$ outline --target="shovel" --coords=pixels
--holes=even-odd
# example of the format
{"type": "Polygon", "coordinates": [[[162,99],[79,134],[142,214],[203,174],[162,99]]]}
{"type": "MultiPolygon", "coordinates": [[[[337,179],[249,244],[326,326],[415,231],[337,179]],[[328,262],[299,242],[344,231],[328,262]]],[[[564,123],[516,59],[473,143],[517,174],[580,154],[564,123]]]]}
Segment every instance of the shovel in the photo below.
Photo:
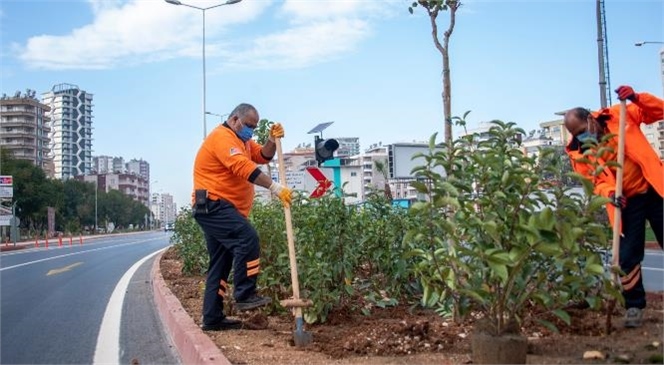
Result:
{"type": "MultiPolygon", "coordinates": [[[[621,100],[620,108],[618,152],[617,157],[617,161],[620,166],[617,168],[616,175],[615,197],[619,197],[622,196],[623,184],[623,168],[625,151],[625,137],[626,115],[626,100],[621,100]]],[[[613,235],[612,250],[612,262],[614,277],[614,279],[618,285],[620,285],[619,274],[619,252],[621,232],[621,224],[622,216],[620,207],[616,207],[614,210],[613,235]]]]}
{"type": "MultiPolygon", "coordinates": [[[[283,300],[280,303],[285,307],[291,308],[294,314],[296,329],[293,333],[294,343],[296,347],[304,347],[308,345],[312,342],[312,335],[304,331],[304,322],[302,314],[302,308],[307,307],[312,305],[312,301],[300,299],[299,284],[297,269],[297,264],[295,254],[294,236],[293,232],[292,221],[290,206],[284,206],[284,212],[285,216],[291,276],[293,291],[293,296],[291,299],[283,300]]],[[[286,178],[283,153],[281,143],[281,138],[276,138],[275,141],[277,151],[278,161],[279,179],[285,186],[286,182],[286,178]]]]}
{"type": "MultiPolygon", "coordinates": [[[[621,99],[619,121],[619,135],[617,161],[620,166],[617,168],[616,175],[615,197],[622,197],[623,179],[623,172],[625,141],[626,109],[626,101],[621,99]]],[[[622,213],[620,207],[615,207],[614,212],[612,254],[612,266],[611,270],[613,274],[613,280],[616,288],[621,288],[619,258],[619,250],[620,246],[622,213]]],[[[616,304],[616,298],[609,300],[607,311],[606,322],[606,333],[610,334],[612,329],[611,320],[611,316],[616,304]]]]}

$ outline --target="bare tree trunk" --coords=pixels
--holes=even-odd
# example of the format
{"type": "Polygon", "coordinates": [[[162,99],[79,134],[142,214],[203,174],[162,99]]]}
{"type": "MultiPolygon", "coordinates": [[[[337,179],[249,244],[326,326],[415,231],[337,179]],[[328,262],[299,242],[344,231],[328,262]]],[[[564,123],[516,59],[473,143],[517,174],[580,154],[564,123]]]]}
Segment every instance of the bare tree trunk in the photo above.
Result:
{"type": "Polygon", "coordinates": [[[449,57],[446,47],[443,51],[443,90],[442,94],[443,106],[443,112],[444,116],[445,124],[444,134],[445,142],[449,144],[453,139],[452,135],[451,102],[451,83],[450,74],[449,57]]]}
{"type": "Polygon", "coordinates": [[[436,21],[439,12],[439,8],[427,9],[432,29],[432,36],[435,47],[442,54],[443,72],[443,89],[442,93],[443,105],[444,127],[444,134],[445,142],[451,143],[452,139],[452,122],[451,99],[451,83],[449,59],[449,41],[455,26],[456,16],[456,12],[461,4],[459,1],[449,1],[447,4],[450,16],[450,22],[448,28],[444,33],[443,44],[440,43],[438,32],[438,27],[436,21]]]}

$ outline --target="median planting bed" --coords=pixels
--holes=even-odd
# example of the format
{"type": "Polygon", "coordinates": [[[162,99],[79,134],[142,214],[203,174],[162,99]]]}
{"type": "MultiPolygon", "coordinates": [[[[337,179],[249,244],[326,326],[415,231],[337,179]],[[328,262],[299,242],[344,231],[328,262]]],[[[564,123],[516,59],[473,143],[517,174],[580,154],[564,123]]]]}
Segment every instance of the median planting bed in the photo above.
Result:
{"type": "MultiPolygon", "coordinates": [[[[432,136],[430,153],[420,156],[422,165],[413,171],[418,180],[412,184],[424,199],[408,209],[393,207],[382,191],[374,192],[360,205],[348,205],[333,192],[317,199],[296,198],[291,206],[302,297],[314,303],[304,311],[307,331],[313,334],[314,343],[305,349],[292,346],[294,318],[278,301],[291,296],[289,262],[283,210],[279,202],[256,203],[250,217],[261,239],[260,294],[273,297],[273,305],[251,314],[237,314],[230,302],[226,315],[243,317],[247,327],[241,330],[207,333],[232,363],[252,364],[339,363],[463,363],[496,362],[561,363],[600,362],[661,363],[664,316],[662,294],[650,294],[643,328],[627,330],[622,328],[623,308],[618,304],[608,316],[608,306],[620,297],[599,253],[609,248],[610,237],[604,209],[607,199],[592,195],[592,185],[572,174],[586,194],[573,194],[565,185],[548,183],[545,177],[561,182],[560,156],[545,151],[537,159],[524,155],[519,148],[518,131],[512,124],[495,122],[488,139],[480,142],[472,134],[440,149],[432,136]],[[446,170],[446,176],[440,176],[440,166],[446,170]]],[[[200,325],[204,276],[208,261],[201,230],[185,209],[176,220],[172,246],[161,260],[163,278],[195,322],[200,325]]]]}
{"type": "MultiPolygon", "coordinates": [[[[408,305],[373,311],[372,315],[352,314],[349,310],[341,309],[334,312],[325,324],[309,325],[305,328],[313,334],[314,343],[306,349],[298,349],[292,345],[293,317],[288,313],[267,316],[261,312],[260,318],[268,320],[267,328],[260,330],[247,329],[221,332],[204,332],[214,341],[232,364],[318,364],[325,363],[348,364],[416,364],[469,363],[471,359],[469,334],[472,329],[472,320],[456,326],[451,320],[442,318],[431,310],[416,309],[412,313],[408,305]]],[[[622,329],[619,325],[623,310],[616,310],[613,320],[616,331],[609,336],[603,336],[605,313],[589,310],[571,310],[572,326],[561,326],[559,335],[537,326],[525,325],[524,331],[529,337],[528,363],[570,364],[579,363],[614,363],[618,356],[629,356],[631,363],[661,363],[662,347],[656,348],[651,344],[664,338],[664,313],[663,294],[648,294],[649,307],[645,315],[646,320],[643,328],[634,330],[622,329]],[[583,361],[584,352],[597,350],[609,358],[605,361],[593,360],[583,361]]],[[[186,276],[182,274],[182,263],[172,247],[161,259],[161,271],[168,286],[195,322],[200,325],[204,276],[186,276]]],[[[245,315],[252,326],[260,326],[264,324],[245,315]]]]}

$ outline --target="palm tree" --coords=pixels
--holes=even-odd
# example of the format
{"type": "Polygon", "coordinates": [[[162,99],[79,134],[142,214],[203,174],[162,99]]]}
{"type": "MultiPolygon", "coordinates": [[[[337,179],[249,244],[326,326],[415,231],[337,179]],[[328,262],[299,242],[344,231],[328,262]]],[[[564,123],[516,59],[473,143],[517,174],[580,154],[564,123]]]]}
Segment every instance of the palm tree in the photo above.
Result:
{"type": "Polygon", "coordinates": [[[391,202],[393,199],[393,197],[389,183],[389,177],[388,172],[385,161],[381,160],[375,160],[374,165],[377,171],[383,176],[384,180],[384,191],[386,199],[391,202]]]}

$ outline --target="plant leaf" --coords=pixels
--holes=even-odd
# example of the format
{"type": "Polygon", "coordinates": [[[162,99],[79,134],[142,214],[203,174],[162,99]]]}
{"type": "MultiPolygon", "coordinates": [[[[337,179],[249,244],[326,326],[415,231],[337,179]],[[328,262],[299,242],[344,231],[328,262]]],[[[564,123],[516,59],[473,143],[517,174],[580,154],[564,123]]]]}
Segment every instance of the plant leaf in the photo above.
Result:
{"type": "Polygon", "coordinates": [[[566,323],[568,326],[571,325],[571,318],[569,314],[565,311],[561,309],[557,309],[553,311],[554,316],[555,315],[566,323]]]}

